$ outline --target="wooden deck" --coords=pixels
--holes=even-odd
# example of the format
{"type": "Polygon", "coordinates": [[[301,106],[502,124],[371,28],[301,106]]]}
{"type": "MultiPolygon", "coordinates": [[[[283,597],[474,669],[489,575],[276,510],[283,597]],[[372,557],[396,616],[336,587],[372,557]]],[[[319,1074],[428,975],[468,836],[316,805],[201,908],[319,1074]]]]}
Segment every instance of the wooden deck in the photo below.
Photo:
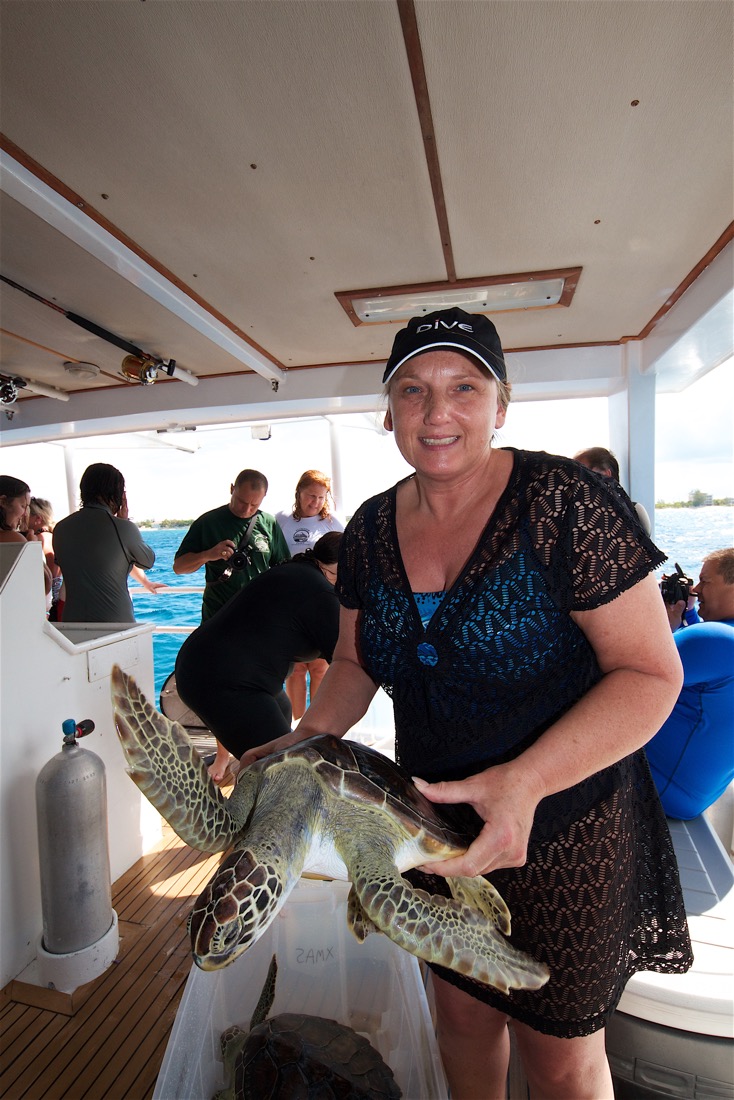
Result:
{"type": "Polygon", "coordinates": [[[64,996],[39,988],[35,1007],[12,1000],[13,982],[3,990],[0,1005],[0,1095],[6,1100],[140,1100],[151,1097],[183,989],[192,964],[186,923],[191,904],[211,876],[221,857],[194,852],[165,825],[163,839],[155,850],[141,858],[113,886],[113,906],[118,915],[121,946],[116,962],[101,976],[74,994],[74,1015],[64,1012],[45,1005],[64,996]]]}

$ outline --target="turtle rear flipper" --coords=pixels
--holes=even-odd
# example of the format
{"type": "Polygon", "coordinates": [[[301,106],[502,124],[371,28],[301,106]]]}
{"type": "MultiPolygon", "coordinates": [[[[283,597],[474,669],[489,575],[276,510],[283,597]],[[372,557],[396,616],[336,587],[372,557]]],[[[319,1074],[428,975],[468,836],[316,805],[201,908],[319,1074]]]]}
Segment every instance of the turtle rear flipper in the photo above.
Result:
{"type": "Polygon", "coordinates": [[[273,954],[262,990],[258,1001],[250,1021],[250,1029],[251,1031],[266,1019],[268,1016],[274,1000],[277,977],[277,959],[275,954],[273,954]]]}
{"type": "Polygon", "coordinates": [[[508,908],[504,900],[494,886],[485,878],[479,876],[474,878],[458,877],[450,877],[446,880],[455,900],[476,908],[495,924],[504,935],[509,935],[511,931],[511,916],[508,908]]]}
{"type": "Polygon", "coordinates": [[[511,945],[497,928],[491,905],[483,904],[481,911],[463,902],[416,889],[401,876],[394,865],[389,865],[373,853],[357,866],[353,865],[355,890],[368,918],[393,941],[418,957],[453,970],[506,993],[511,989],[538,989],[548,981],[548,967],[511,945]]]}
{"type": "Polygon", "coordinates": [[[364,942],[369,934],[381,931],[364,911],[354,886],[352,885],[349,892],[347,902],[347,921],[349,929],[360,943],[364,942]]]}
{"type": "Polygon", "coordinates": [[[127,773],[182,840],[196,849],[207,852],[224,851],[231,845],[241,826],[241,822],[235,821],[224,797],[208,775],[207,769],[182,726],[169,720],[155,710],[145,698],[134,680],[115,665],[111,673],[114,722],[128,764],[127,773]]]}

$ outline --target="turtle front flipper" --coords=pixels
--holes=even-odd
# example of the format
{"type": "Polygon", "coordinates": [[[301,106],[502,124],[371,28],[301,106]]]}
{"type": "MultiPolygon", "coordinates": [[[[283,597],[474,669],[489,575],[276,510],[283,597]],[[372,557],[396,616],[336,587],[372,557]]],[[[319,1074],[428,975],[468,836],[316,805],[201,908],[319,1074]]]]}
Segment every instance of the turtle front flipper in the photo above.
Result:
{"type": "Polygon", "coordinates": [[[194,748],[183,727],[167,719],[153,708],[142,693],[134,680],[115,665],[111,673],[113,710],[116,729],[128,764],[127,771],[138,787],[175,831],[179,837],[192,847],[205,852],[224,851],[230,846],[240,827],[240,822],[234,820],[227,801],[209,776],[204,762],[194,748]]]}
{"type": "MultiPolygon", "coordinates": [[[[547,967],[511,945],[497,928],[497,918],[492,915],[494,904],[483,902],[480,910],[463,901],[432,894],[414,887],[400,875],[394,862],[374,850],[349,861],[354,888],[368,919],[398,945],[428,962],[446,967],[506,993],[511,989],[538,989],[548,981],[549,973],[547,967]]],[[[464,886],[463,895],[468,898],[470,892],[464,886]]]]}
{"type": "Polygon", "coordinates": [[[220,1038],[220,1047],[224,1068],[224,1074],[227,1085],[212,1096],[212,1100],[237,1100],[235,1085],[235,1068],[237,1060],[245,1044],[248,1034],[240,1027],[233,1025],[224,1030],[220,1038]]]}

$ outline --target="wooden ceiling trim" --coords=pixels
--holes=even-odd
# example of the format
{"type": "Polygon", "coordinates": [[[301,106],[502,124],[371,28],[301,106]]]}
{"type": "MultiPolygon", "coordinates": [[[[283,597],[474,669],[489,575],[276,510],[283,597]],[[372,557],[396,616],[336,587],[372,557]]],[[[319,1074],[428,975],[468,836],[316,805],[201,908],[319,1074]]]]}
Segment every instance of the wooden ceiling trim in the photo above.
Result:
{"type": "MultiPolygon", "coordinates": [[[[0,148],[50,188],[73,205],[191,299],[245,343],[261,354],[281,370],[285,368],[272,354],[245,334],[237,325],[213,306],[110,221],[83,198],[41,165],[5,135],[0,132],[0,148]]],[[[242,373],[251,373],[247,369],[242,373]]]]}
{"type": "Polygon", "coordinates": [[[414,0],[396,0],[398,8],[419,119],[438,226],[448,281],[452,284],[456,279],[456,271],[437,146],[422,50],[415,11],[414,0]]]}
{"type": "MultiPolygon", "coordinates": [[[[48,353],[55,358],[60,360],[64,363],[78,363],[86,362],[68,354],[42,344],[21,335],[0,327],[0,334],[18,341],[24,344],[48,353]]],[[[110,378],[119,380],[120,375],[98,367],[99,373],[110,378]]],[[[19,374],[22,372],[18,371],[9,373],[19,374]]]]}
{"type": "Polygon", "coordinates": [[[647,337],[660,321],[718,255],[734,238],[734,222],[731,222],[714,244],[667,299],[664,304],[641,331],[637,336],[621,337],[620,343],[643,339],[647,337]]]}

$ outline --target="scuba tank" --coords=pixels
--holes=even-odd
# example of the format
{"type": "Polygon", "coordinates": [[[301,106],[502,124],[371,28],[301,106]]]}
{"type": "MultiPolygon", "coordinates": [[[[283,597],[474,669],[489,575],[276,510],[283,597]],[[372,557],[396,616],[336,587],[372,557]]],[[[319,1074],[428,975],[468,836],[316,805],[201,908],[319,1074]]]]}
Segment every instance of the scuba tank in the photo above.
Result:
{"type": "Polygon", "coordinates": [[[113,922],[107,828],[107,801],[104,763],[96,754],[79,746],[76,739],[92,732],[95,724],[89,719],[78,723],[68,718],[63,723],[63,749],[44,766],[37,778],[36,795],[43,922],[43,948],[49,953],[64,954],[80,951],[95,943],[108,932],[113,922]]]}

